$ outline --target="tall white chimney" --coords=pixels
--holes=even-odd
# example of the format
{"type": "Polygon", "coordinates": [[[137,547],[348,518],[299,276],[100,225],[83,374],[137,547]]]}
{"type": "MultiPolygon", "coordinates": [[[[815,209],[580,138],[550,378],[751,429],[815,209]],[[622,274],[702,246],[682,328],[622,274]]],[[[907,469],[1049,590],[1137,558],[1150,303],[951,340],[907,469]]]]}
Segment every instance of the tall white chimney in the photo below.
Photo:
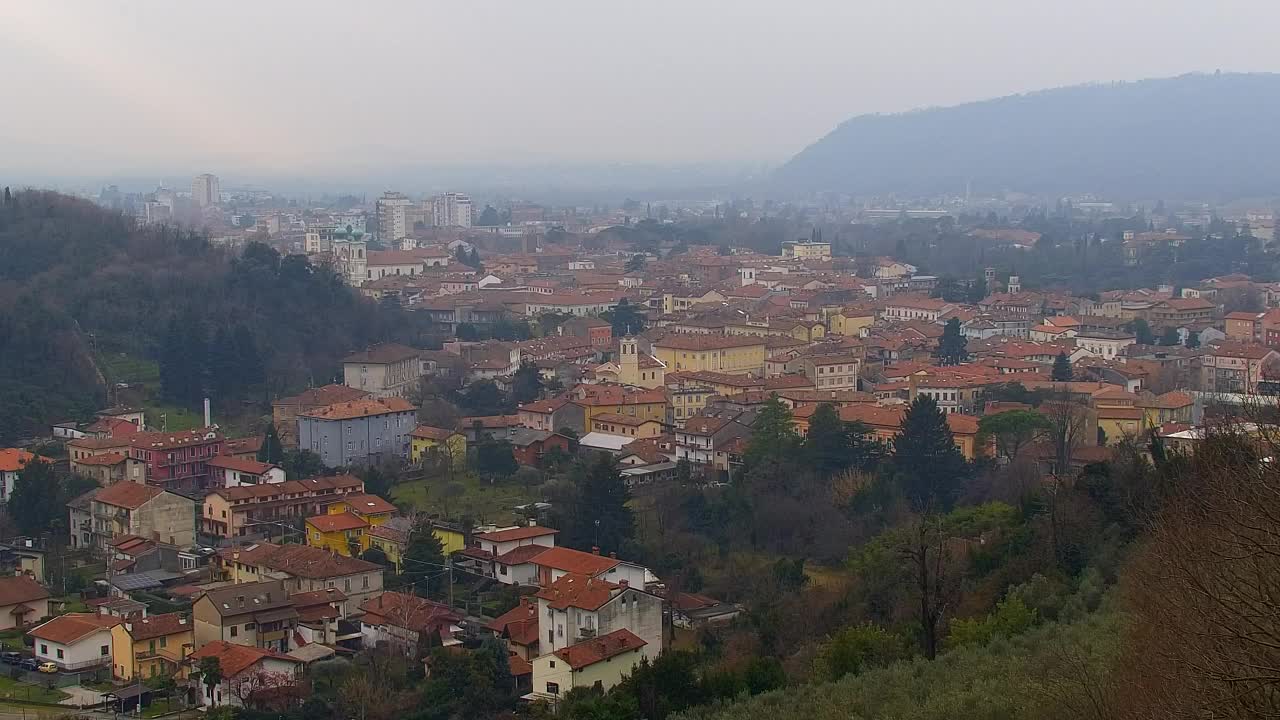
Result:
{"type": "Polygon", "coordinates": [[[204,417],[204,427],[207,428],[211,426],[211,411],[210,400],[207,396],[203,401],[204,417]]]}

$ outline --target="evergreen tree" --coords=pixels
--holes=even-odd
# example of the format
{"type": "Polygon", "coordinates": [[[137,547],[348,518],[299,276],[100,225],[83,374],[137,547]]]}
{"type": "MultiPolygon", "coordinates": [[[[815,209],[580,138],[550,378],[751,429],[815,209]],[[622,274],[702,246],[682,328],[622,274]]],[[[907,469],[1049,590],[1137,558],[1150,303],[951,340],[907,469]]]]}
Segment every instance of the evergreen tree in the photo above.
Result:
{"type": "Polygon", "coordinates": [[[468,258],[468,265],[477,270],[482,270],[482,263],[477,249],[474,246],[470,251],[468,258]]]}
{"type": "Polygon", "coordinates": [[[1175,346],[1181,344],[1181,337],[1177,328],[1173,327],[1166,327],[1162,334],[1159,344],[1165,346],[1175,346]]]}
{"type": "Polygon", "coordinates": [[[514,456],[511,444],[504,440],[485,439],[476,445],[475,468],[478,475],[492,481],[496,479],[508,479],[517,472],[519,466],[514,456]]]}
{"type": "Polygon", "coordinates": [[[3,204],[6,208],[12,204],[12,197],[11,192],[9,186],[4,187],[3,204]]]}
{"type": "Polygon", "coordinates": [[[903,490],[913,509],[918,512],[946,511],[953,504],[970,472],[970,466],[956,447],[944,413],[940,411],[935,400],[920,394],[909,407],[902,420],[900,433],[893,441],[893,462],[903,490]]]}
{"type": "Polygon", "coordinates": [[[274,424],[273,423],[268,425],[265,433],[263,442],[257,454],[257,461],[277,465],[281,465],[285,458],[283,448],[274,424]]]}
{"type": "Polygon", "coordinates": [[[61,498],[60,483],[53,470],[52,464],[38,459],[32,459],[18,473],[8,504],[9,515],[24,535],[37,535],[43,532],[48,532],[56,520],[65,513],[65,500],[61,498]]]}
{"type": "Polygon", "coordinates": [[[1192,349],[1200,347],[1199,332],[1189,332],[1185,345],[1187,348],[1192,349]]]}
{"type": "Polygon", "coordinates": [[[1151,329],[1146,320],[1140,318],[1133,321],[1130,327],[1135,336],[1136,343],[1142,345],[1151,345],[1155,344],[1155,339],[1151,329]]]}
{"type": "Polygon", "coordinates": [[[1055,359],[1052,368],[1051,377],[1054,382],[1069,382],[1073,380],[1073,372],[1072,367],[1067,356],[1064,352],[1060,352],[1055,359]]]}
{"type": "Polygon", "coordinates": [[[634,532],[634,517],[627,503],[630,499],[630,494],[619,471],[614,457],[601,452],[596,459],[582,468],[578,484],[581,511],[575,521],[577,540],[580,546],[598,546],[605,552],[624,552],[634,532]]]}
{"type": "Polygon", "coordinates": [[[400,579],[403,587],[412,588],[411,592],[424,596],[440,597],[447,588],[447,577],[441,573],[446,569],[443,545],[433,531],[431,523],[425,520],[420,520],[411,528],[409,541],[403,558],[400,579]]]}
{"type": "Polygon", "coordinates": [[[966,341],[962,334],[959,318],[953,317],[945,325],[944,332],[939,341],[935,356],[942,365],[956,365],[964,361],[967,356],[966,341]]]}
{"type": "Polygon", "coordinates": [[[612,333],[614,337],[623,337],[640,333],[645,329],[646,321],[644,314],[637,306],[631,304],[627,298],[623,298],[607,316],[612,326],[612,333]]]}
{"type": "Polygon", "coordinates": [[[513,401],[520,404],[531,402],[540,398],[543,385],[540,371],[536,365],[530,361],[524,360],[513,376],[511,386],[511,393],[513,401]]]}
{"type": "Polygon", "coordinates": [[[757,465],[767,457],[787,457],[799,447],[799,437],[795,429],[792,412],[775,394],[762,405],[752,429],[752,434],[744,454],[744,463],[749,467],[757,465]]]}
{"type": "Polygon", "coordinates": [[[834,406],[829,403],[822,403],[815,410],[809,421],[809,429],[803,444],[804,455],[810,467],[822,475],[829,475],[847,468],[851,465],[849,435],[834,406]]]}
{"type": "Polygon", "coordinates": [[[237,324],[231,336],[232,347],[237,361],[236,368],[238,378],[237,399],[263,399],[260,397],[244,398],[245,394],[256,394],[262,390],[265,383],[265,370],[261,354],[250,330],[243,324],[237,324]]]}

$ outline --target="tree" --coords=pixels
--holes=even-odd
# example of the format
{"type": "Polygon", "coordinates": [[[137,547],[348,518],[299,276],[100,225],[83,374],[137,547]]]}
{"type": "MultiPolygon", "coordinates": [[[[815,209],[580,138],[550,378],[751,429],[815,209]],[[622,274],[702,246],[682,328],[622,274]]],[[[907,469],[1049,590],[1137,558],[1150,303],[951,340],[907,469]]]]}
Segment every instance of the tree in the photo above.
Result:
{"type": "Polygon", "coordinates": [[[389,565],[389,559],[384,551],[377,547],[371,547],[360,554],[360,559],[365,561],[374,563],[385,567],[389,565]]]}
{"type": "Polygon", "coordinates": [[[1069,382],[1073,380],[1073,371],[1069,360],[1065,352],[1060,352],[1055,358],[1052,368],[1051,379],[1055,382],[1069,382]]]}
{"type": "Polygon", "coordinates": [[[1133,321],[1130,326],[1131,331],[1135,333],[1135,340],[1137,344],[1144,345],[1155,345],[1155,339],[1151,329],[1146,320],[1139,318],[1133,321]]]}
{"type": "Polygon", "coordinates": [[[964,361],[968,356],[966,341],[962,333],[959,318],[953,317],[947,322],[934,355],[942,365],[957,365],[964,361]]]}
{"type": "Polygon", "coordinates": [[[833,681],[850,674],[857,675],[870,666],[886,664],[905,657],[907,653],[902,639],[880,627],[869,623],[843,628],[820,648],[814,668],[823,679],[833,681]]]}
{"type": "Polygon", "coordinates": [[[637,334],[645,330],[646,324],[646,318],[642,311],[636,306],[631,304],[627,298],[622,298],[612,310],[602,315],[611,323],[613,337],[623,337],[637,334]]]}
{"type": "Polygon", "coordinates": [[[477,218],[475,224],[478,226],[496,226],[500,224],[500,220],[498,210],[491,205],[487,204],[477,218]]]}
{"type": "Polygon", "coordinates": [[[286,478],[293,480],[299,480],[318,476],[324,473],[327,469],[319,455],[309,450],[291,450],[284,453],[283,460],[281,464],[286,474],[286,478]]]}
{"type": "Polygon", "coordinates": [[[970,474],[970,466],[955,445],[945,414],[940,411],[935,400],[919,394],[903,416],[900,433],[893,439],[893,464],[905,495],[914,511],[921,513],[944,511],[950,508],[970,474]]]}
{"type": "Polygon", "coordinates": [[[214,690],[223,682],[223,675],[220,660],[216,657],[202,657],[199,662],[198,668],[202,683],[205,687],[206,694],[212,706],[217,706],[217,695],[214,690]]]}
{"type": "Polygon", "coordinates": [[[841,420],[833,405],[827,403],[821,403],[810,418],[808,432],[801,446],[807,465],[824,477],[852,468],[868,470],[878,462],[882,454],[882,446],[872,438],[871,431],[865,424],[859,422],[847,423],[841,420]]]}
{"type": "Polygon", "coordinates": [[[475,463],[477,474],[492,481],[501,478],[508,478],[515,474],[519,466],[514,456],[511,443],[504,440],[484,440],[476,445],[475,463]]]}
{"type": "Polygon", "coordinates": [[[49,530],[56,519],[65,514],[65,499],[61,498],[60,483],[51,464],[38,457],[26,463],[18,473],[8,505],[9,514],[23,534],[34,536],[49,530]]]}
{"type": "Polygon", "coordinates": [[[628,260],[625,267],[625,271],[629,273],[634,273],[642,271],[646,264],[646,260],[645,255],[637,253],[631,256],[628,260]]]}
{"type": "Polygon", "coordinates": [[[1185,344],[1185,346],[1190,349],[1198,348],[1201,344],[1199,336],[1200,332],[1189,332],[1185,344]]]}
{"type": "Polygon", "coordinates": [[[763,404],[752,429],[752,434],[744,455],[744,463],[749,467],[756,465],[768,457],[786,457],[799,447],[799,437],[795,429],[793,417],[790,409],[775,394],[763,404]]]}
{"type": "Polygon", "coordinates": [[[1181,344],[1182,340],[1179,330],[1175,327],[1170,326],[1165,328],[1158,343],[1163,346],[1175,346],[1181,344]]]}
{"type": "Polygon", "coordinates": [[[630,499],[630,494],[613,456],[600,452],[593,462],[583,464],[579,473],[578,484],[581,517],[575,523],[577,530],[575,540],[582,547],[590,546],[599,547],[604,551],[625,552],[634,532],[634,516],[627,504],[630,499]]]}
{"type": "Polygon", "coordinates": [[[514,374],[511,383],[511,396],[515,403],[522,404],[537,400],[541,395],[543,384],[539,368],[532,362],[524,359],[514,374]]]}
{"type": "Polygon", "coordinates": [[[445,568],[445,560],[443,546],[439,538],[434,534],[431,522],[420,518],[411,529],[409,539],[402,562],[401,580],[404,587],[412,587],[414,593],[426,597],[433,591],[437,597],[441,595],[440,589],[448,582],[440,574],[445,568]]]}
{"type": "Polygon", "coordinates": [[[1044,414],[1031,410],[1010,410],[985,416],[979,420],[979,428],[978,439],[980,443],[991,437],[995,440],[997,454],[1015,461],[1024,447],[1045,436],[1051,428],[1051,424],[1044,414]]]}
{"type": "Polygon", "coordinates": [[[284,460],[284,453],[280,439],[273,422],[267,426],[262,445],[257,454],[257,461],[278,465],[282,464],[284,460]]]}

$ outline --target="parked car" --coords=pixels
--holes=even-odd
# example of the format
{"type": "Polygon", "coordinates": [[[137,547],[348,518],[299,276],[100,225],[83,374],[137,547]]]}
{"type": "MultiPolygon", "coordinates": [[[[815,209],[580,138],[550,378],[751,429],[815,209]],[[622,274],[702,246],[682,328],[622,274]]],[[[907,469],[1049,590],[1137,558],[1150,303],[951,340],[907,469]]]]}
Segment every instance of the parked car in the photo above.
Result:
{"type": "Polygon", "coordinates": [[[25,658],[19,662],[19,666],[24,669],[34,671],[38,669],[40,662],[33,658],[25,658]]]}
{"type": "Polygon", "coordinates": [[[19,664],[22,658],[21,653],[9,651],[10,652],[0,652],[0,663],[11,665],[15,665],[19,664]]]}
{"type": "Polygon", "coordinates": [[[38,665],[37,670],[42,673],[51,674],[59,672],[57,664],[51,661],[47,661],[38,665]]]}

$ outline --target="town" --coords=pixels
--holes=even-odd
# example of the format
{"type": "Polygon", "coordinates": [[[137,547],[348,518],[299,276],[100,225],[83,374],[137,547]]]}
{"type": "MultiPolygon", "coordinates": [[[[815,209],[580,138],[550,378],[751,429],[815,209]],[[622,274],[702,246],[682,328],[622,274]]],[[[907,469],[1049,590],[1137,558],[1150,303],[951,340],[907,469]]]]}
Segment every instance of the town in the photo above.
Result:
{"type": "MultiPolygon", "coordinates": [[[[0,694],[62,706],[150,716],[187,708],[388,719],[410,709],[407,687],[420,682],[439,718],[570,710],[614,698],[672,673],[693,677],[690,657],[712,657],[724,690],[698,686],[704,701],[778,689],[798,672],[788,658],[818,654],[822,674],[842,676],[829,655],[850,637],[776,638],[804,613],[830,614],[844,592],[871,617],[917,627],[922,657],[938,654],[953,607],[927,607],[916,617],[857,594],[873,573],[848,548],[880,542],[860,503],[902,506],[885,518],[987,513],[937,543],[992,543],[1012,553],[1018,532],[1039,533],[1037,516],[1053,518],[1051,566],[1064,576],[1105,565],[1116,541],[1105,500],[1071,499],[1069,530],[1058,525],[1056,503],[1087,491],[1085,479],[1174,453],[1193,454],[1218,428],[1273,412],[1280,389],[1280,284],[1236,270],[1191,281],[1089,291],[1040,271],[1024,280],[1011,260],[1054,251],[1034,217],[895,208],[838,219],[810,209],[809,230],[766,249],[686,240],[700,219],[766,222],[765,210],[741,204],[559,209],[524,203],[476,210],[467,194],[342,200],[340,210],[221,190],[217,176],[203,174],[185,191],[128,197],[108,188],[96,202],[135,215],[141,228],[183,220],[209,227],[209,248],[234,258],[233,273],[282,272],[291,262],[328,277],[372,308],[420,323],[419,345],[391,339],[345,349],[333,374],[267,397],[245,388],[281,388],[261,359],[272,338],[218,334],[207,347],[231,346],[229,379],[214,361],[162,347],[157,362],[103,360],[112,406],[52,422],[0,454],[9,537],[0,548],[0,637],[12,674],[0,694]],[[911,226],[945,229],[999,262],[967,276],[942,272],[931,248],[875,250],[911,226]]],[[[1066,208],[1119,272],[1167,274],[1169,261],[1240,244],[1253,256],[1273,253],[1273,214],[1258,209],[1227,220],[1198,208],[1144,214],[1097,201],[1066,208]]],[[[947,643],[971,621],[954,617],[947,643]]]]}

